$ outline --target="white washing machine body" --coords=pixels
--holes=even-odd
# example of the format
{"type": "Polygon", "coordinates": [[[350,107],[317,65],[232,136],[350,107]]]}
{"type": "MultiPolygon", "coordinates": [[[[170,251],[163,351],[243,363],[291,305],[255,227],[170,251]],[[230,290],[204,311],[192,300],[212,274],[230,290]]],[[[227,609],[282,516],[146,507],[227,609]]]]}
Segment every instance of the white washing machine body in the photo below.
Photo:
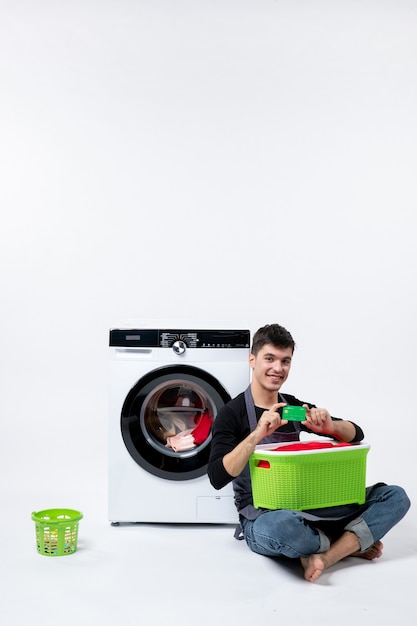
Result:
{"type": "Polygon", "coordinates": [[[147,329],[137,325],[129,328],[120,326],[110,330],[109,387],[109,468],[108,513],[110,522],[193,523],[237,523],[237,517],[231,484],[218,491],[211,486],[206,473],[211,440],[211,427],[219,409],[229,400],[244,390],[250,381],[248,361],[250,349],[250,331],[230,328],[213,329],[171,326],[147,329]]]}

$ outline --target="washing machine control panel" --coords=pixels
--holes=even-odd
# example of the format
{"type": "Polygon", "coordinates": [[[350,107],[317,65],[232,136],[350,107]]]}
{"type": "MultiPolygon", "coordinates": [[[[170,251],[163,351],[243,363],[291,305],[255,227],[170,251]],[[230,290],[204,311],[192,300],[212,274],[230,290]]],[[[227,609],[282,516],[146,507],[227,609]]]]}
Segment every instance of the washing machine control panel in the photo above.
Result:
{"type": "Polygon", "coordinates": [[[183,332],[161,331],[160,340],[160,347],[172,347],[174,351],[178,354],[184,353],[187,347],[194,348],[199,346],[199,340],[196,332],[183,332]]]}
{"type": "Polygon", "coordinates": [[[110,346],[125,347],[167,348],[172,349],[178,354],[183,354],[187,348],[208,348],[212,349],[221,348],[242,348],[246,349],[250,347],[250,330],[181,330],[169,329],[165,330],[155,329],[110,329],[110,346]]]}

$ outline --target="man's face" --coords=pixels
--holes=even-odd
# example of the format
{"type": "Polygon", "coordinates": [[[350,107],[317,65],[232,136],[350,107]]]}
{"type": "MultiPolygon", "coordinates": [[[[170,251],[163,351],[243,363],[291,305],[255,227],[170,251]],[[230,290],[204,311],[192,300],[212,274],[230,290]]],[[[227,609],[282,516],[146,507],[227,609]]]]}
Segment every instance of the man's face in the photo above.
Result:
{"type": "Polygon", "coordinates": [[[278,348],[270,344],[265,344],[259,351],[256,356],[251,354],[249,358],[249,362],[253,372],[253,380],[263,388],[269,391],[278,391],[286,380],[290,370],[293,352],[291,348],[278,348]]]}

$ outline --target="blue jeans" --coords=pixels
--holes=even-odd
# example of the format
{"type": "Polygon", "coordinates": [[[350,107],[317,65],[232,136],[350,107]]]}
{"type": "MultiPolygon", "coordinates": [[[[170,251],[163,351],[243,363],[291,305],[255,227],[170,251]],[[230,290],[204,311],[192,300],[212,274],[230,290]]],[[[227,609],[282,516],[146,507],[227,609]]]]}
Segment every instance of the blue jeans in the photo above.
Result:
{"type": "Polygon", "coordinates": [[[358,506],[355,512],[340,520],[310,521],[305,519],[301,512],[283,509],[271,511],[266,511],[254,520],[242,518],[241,522],[245,540],[252,551],[267,556],[283,556],[291,558],[298,558],[326,551],[330,548],[330,541],[336,539],[345,531],[352,531],[358,538],[361,551],[365,551],[377,541],[381,539],[389,530],[403,518],[410,506],[409,498],[401,487],[378,484],[367,491],[366,503],[358,506]]]}

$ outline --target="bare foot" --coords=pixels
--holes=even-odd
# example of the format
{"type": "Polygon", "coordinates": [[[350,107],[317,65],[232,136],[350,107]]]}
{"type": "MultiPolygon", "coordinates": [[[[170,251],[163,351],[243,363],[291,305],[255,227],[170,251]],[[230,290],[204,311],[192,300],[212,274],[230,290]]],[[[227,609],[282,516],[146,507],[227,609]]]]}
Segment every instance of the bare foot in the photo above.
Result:
{"type": "Polygon", "coordinates": [[[329,549],[325,553],[313,554],[308,557],[301,557],[301,563],[304,569],[304,575],[305,579],[311,582],[316,581],[325,569],[333,565],[348,556],[355,556],[366,559],[371,560],[378,558],[382,555],[382,551],[383,545],[381,541],[376,541],[368,550],[361,552],[357,549],[360,547],[358,539],[354,533],[346,531],[341,537],[331,544],[329,549]]]}
{"type": "Polygon", "coordinates": [[[362,558],[369,560],[373,560],[382,556],[383,545],[381,541],[377,541],[367,550],[363,552],[354,552],[351,556],[362,558]]]}
{"type": "Polygon", "coordinates": [[[325,561],[322,555],[318,554],[314,554],[308,557],[301,557],[301,563],[304,569],[304,576],[307,581],[313,582],[318,579],[323,572],[326,567],[325,561]]]}

